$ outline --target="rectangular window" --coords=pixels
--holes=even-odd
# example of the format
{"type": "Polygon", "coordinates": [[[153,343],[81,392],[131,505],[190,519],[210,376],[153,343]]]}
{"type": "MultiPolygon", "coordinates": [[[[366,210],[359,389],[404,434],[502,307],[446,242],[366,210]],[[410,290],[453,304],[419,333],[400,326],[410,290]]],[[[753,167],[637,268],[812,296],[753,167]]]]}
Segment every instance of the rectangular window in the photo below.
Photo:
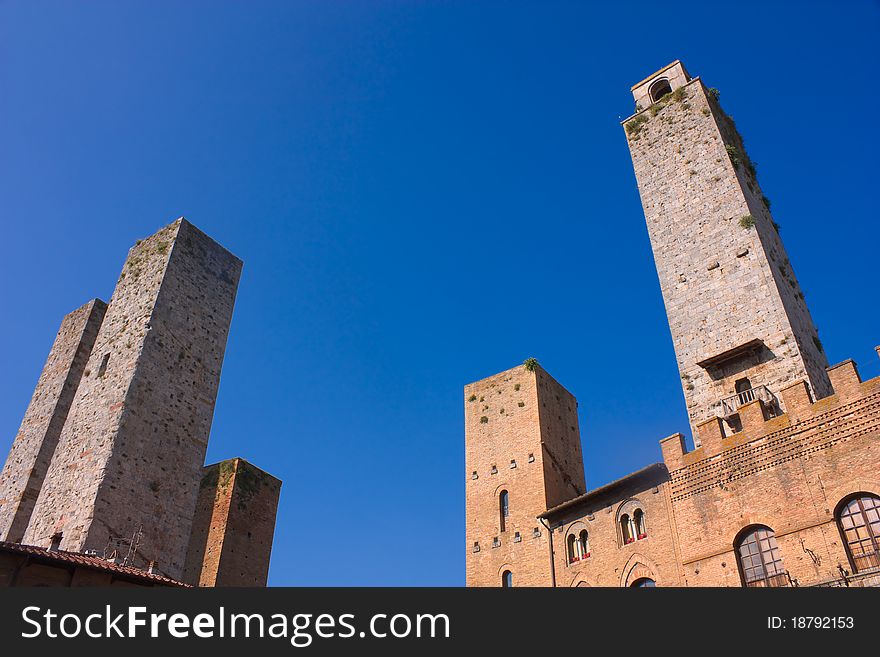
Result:
{"type": "Polygon", "coordinates": [[[110,353],[105,353],[100,364],[97,375],[99,378],[103,377],[106,372],[109,363],[110,353]]]}

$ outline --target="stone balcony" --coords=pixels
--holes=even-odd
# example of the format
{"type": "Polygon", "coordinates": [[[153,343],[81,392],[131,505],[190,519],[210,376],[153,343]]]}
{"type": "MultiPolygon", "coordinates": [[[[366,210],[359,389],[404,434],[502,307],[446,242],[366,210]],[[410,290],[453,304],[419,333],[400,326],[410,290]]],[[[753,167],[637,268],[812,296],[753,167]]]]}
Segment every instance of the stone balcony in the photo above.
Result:
{"type": "Polygon", "coordinates": [[[720,402],[720,417],[724,418],[728,418],[736,414],[741,406],[757,400],[761,400],[768,406],[775,401],[775,397],[766,386],[761,385],[740,392],[727,398],[723,398],[720,402]]]}

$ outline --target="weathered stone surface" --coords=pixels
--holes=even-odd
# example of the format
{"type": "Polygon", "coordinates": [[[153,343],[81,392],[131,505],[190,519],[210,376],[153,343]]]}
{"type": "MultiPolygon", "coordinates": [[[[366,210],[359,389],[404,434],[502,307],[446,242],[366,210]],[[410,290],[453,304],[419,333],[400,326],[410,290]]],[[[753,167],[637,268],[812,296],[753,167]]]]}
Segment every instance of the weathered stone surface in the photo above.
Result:
{"type": "Polygon", "coordinates": [[[24,534],[77,389],[107,308],[103,301],[95,299],[64,317],[19,430],[14,441],[0,477],[0,541],[20,542],[24,534]]]}
{"type": "Polygon", "coordinates": [[[204,468],[196,508],[184,577],[184,582],[197,586],[266,586],[281,481],[239,458],[233,458],[204,468]]]}
{"type": "Polygon", "coordinates": [[[766,385],[777,398],[782,387],[799,377],[807,380],[816,399],[829,395],[831,387],[825,372],[827,361],[799,286],[737,130],[699,78],[691,80],[677,61],[635,86],[632,93],[644,109],[624,122],[679,366],[687,407],[695,437],[697,424],[717,414],[720,399],[736,394],[735,382],[746,377],[753,386],[766,385]],[[764,346],[714,367],[698,364],[756,339],[764,346]],[[646,92],[657,79],[668,77],[673,93],[654,103],[646,92]]]}
{"type": "Polygon", "coordinates": [[[143,565],[154,560],[165,574],[178,579],[182,574],[241,265],[241,261],[182,218],[131,248],[76,394],[23,540],[36,546],[49,546],[53,535],[61,535],[60,548],[73,551],[104,550],[111,539],[129,538],[141,531],[137,560],[143,565]]]}

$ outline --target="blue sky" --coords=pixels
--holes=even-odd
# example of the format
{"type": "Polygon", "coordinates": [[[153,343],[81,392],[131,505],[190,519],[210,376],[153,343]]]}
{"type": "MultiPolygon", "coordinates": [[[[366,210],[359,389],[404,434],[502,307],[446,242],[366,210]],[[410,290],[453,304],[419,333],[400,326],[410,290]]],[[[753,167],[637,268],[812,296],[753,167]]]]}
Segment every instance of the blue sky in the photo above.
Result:
{"type": "Polygon", "coordinates": [[[11,444],[62,316],[95,295],[108,300],[129,246],[182,214],[245,260],[207,459],[242,456],[285,480],[269,583],[277,585],[460,585],[464,583],[463,385],[535,357],[579,399],[588,486],[594,487],[660,459],[658,439],[687,428],[681,387],[621,120],[633,110],[629,86],[676,58],[715,88],[744,136],[831,361],[856,358],[864,378],[879,375],[880,312],[876,296],[878,135],[873,117],[878,102],[876,38],[880,14],[876,3],[738,3],[736,9],[711,3],[391,2],[105,2],[0,2],[0,87],[4,98],[0,128],[0,361],[0,452],[11,444]]]}

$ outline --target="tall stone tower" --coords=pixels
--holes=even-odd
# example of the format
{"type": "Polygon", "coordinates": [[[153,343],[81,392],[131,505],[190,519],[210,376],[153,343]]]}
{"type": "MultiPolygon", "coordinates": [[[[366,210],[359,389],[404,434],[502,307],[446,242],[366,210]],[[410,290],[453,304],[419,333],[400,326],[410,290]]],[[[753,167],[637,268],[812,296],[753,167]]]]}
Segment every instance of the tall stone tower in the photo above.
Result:
{"type": "Polygon", "coordinates": [[[832,394],[824,351],[770,211],[770,203],[761,191],[755,172],[733,120],[720,108],[717,91],[707,89],[699,78],[691,78],[680,61],[676,61],[632,87],[637,113],[624,122],[673,340],[692,429],[698,446],[697,425],[720,418],[728,435],[740,429],[738,406],[762,398],[772,414],[780,409],[779,390],[800,378],[807,381],[816,399],[832,394]]]}
{"type": "Polygon", "coordinates": [[[21,542],[48,469],[107,308],[103,301],[95,299],[64,317],[0,477],[0,541],[21,542]]]}
{"type": "Polygon", "coordinates": [[[86,365],[22,542],[73,551],[104,550],[118,541],[134,539],[133,563],[140,566],[154,560],[162,572],[178,580],[182,576],[225,349],[242,262],[182,218],[131,248],[86,365]]]}
{"type": "Polygon", "coordinates": [[[267,580],[281,481],[239,457],[204,467],[197,503],[184,576],[184,582],[201,587],[265,586],[267,580]]]}
{"type": "Polygon", "coordinates": [[[467,586],[550,586],[552,582],[551,536],[536,517],[548,509],[586,492],[575,398],[532,360],[523,365],[465,386],[467,586]]]}

